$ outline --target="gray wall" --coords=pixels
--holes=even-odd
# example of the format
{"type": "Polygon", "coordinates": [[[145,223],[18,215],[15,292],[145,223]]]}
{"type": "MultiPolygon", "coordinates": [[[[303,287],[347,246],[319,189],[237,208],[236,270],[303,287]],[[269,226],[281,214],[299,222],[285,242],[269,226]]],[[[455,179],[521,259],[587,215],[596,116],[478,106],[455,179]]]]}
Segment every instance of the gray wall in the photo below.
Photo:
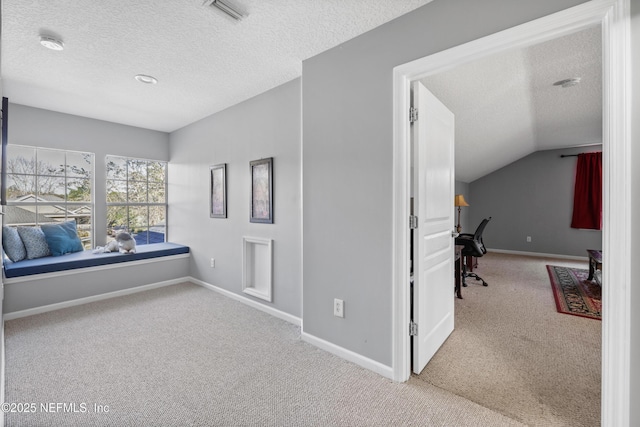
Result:
{"type": "Polygon", "coordinates": [[[191,247],[191,276],[251,299],[255,298],[242,293],[242,236],[273,238],[273,304],[259,299],[255,300],[295,316],[301,317],[301,267],[302,263],[301,246],[301,131],[300,78],[179,130],[171,134],[171,160],[169,168],[169,225],[173,239],[191,247]],[[274,224],[249,223],[250,182],[249,162],[266,157],[274,157],[274,224]],[[227,186],[228,219],[209,218],[209,165],[227,163],[227,186]],[[213,270],[210,266],[210,258],[215,258],[217,264],[213,270]]]}
{"type": "MultiPolygon", "coordinates": [[[[640,242],[640,123],[638,119],[640,112],[640,0],[631,0],[632,32],[631,50],[632,54],[632,70],[631,74],[632,84],[632,115],[634,119],[631,124],[632,128],[631,169],[632,176],[631,189],[631,202],[632,206],[631,217],[632,221],[631,238],[632,249],[636,242],[640,242]]],[[[631,368],[630,382],[631,394],[631,407],[630,426],[640,426],[640,405],[636,404],[640,401],[640,352],[640,311],[636,309],[640,304],[640,289],[637,278],[632,276],[633,281],[630,292],[630,307],[635,308],[631,310],[630,332],[631,338],[630,342],[631,350],[630,362],[631,368]]]]}
{"type": "MultiPolygon", "coordinates": [[[[536,2],[500,0],[437,0],[417,11],[309,60],[304,63],[304,270],[304,331],[389,365],[391,361],[390,321],[391,317],[391,162],[392,156],[391,71],[394,66],[519,24],[583,2],[579,0],[545,0],[536,2]],[[346,299],[345,319],[332,318],[331,307],[334,296],[346,299]]],[[[252,233],[257,229],[248,223],[245,202],[235,200],[234,215],[244,216],[241,226],[231,220],[210,220],[207,213],[208,198],[206,185],[208,166],[221,157],[236,169],[247,170],[249,160],[274,154],[277,180],[281,162],[279,149],[260,154],[261,144],[276,144],[274,135],[283,132],[282,139],[293,139],[291,129],[299,129],[291,115],[299,115],[301,111],[288,104],[299,103],[299,90],[285,87],[277,90],[296,92],[287,97],[264,95],[273,100],[271,107],[283,107],[289,114],[281,117],[264,105],[260,108],[243,105],[205,120],[172,135],[172,161],[175,153],[176,171],[185,174],[174,181],[170,170],[171,202],[179,204],[170,210],[170,224],[177,227],[184,243],[198,243],[198,253],[213,247],[240,256],[238,238],[246,229],[252,233]],[[250,141],[247,121],[238,116],[252,111],[280,121],[288,129],[281,131],[260,120],[250,141]],[[189,153],[177,154],[182,139],[189,153]],[[236,123],[233,131],[216,121],[236,123]],[[231,231],[213,221],[229,222],[231,231]],[[199,222],[199,226],[189,225],[192,220],[199,222]],[[225,148],[220,139],[231,143],[225,148]],[[195,209],[193,216],[186,212],[195,209]]],[[[17,125],[19,107],[11,106],[12,129],[21,128],[33,140],[12,141],[23,144],[49,146],[54,142],[58,148],[85,150],[89,147],[109,153],[165,160],[167,137],[136,130],[126,131],[119,125],[96,123],[97,129],[82,125],[87,119],[58,117],[56,113],[32,111],[34,119],[44,119],[50,126],[34,129],[30,120],[17,125]],[[139,136],[139,143],[131,144],[127,136],[139,136]]],[[[631,310],[631,426],[640,424],[640,393],[640,351],[640,313],[631,310]]],[[[639,117],[640,92],[640,0],[631,0],[633,42],[633,117],[639,117]]],[[[632,122],[632,219],[640,218],[640,121],[632,122]]],[[[276,222],[270,234],[280,227],[282,203],[292,205],[299,203],[292,191],[284,203],[276,191],[276,222]]],[[[207,281],[219,285],[229,283],[237,293],[237,276],[229,273],[222,277],[217,270],[207,281]]],[[[229,182],[238,193],[229,198],[246,197],[247,184],[229,182]]],[[[190,271],[196,272],[207,262],[209,255],[199,254],[190,271]]],[[[630,297],[630,307],[640,306],[640,289],[633,287],[630,297]]],[[[640,241],[640,222],[632,221],[631,240],[640,241]]],[[[293,295],[288,305],[300,297],[299,284],[287,288],[293,295]]],[[[295,270],[302,256],[294,253],[289,266],[295,270]]],[[[247,180],[243,172],[229,177],[235,180],[247,180]]],[[[299,308],[284,309],[298,315],[299,308]]],[[[274,237],[277,254],[280,237],[274,237]]],[[[299,158],[299,148],[291,147],[299,158]]],[[[267,104],[253,99],[250,103],[267,104]]],[[[284,240],[294,242],[296,236],[284,240]]]]}
{"type": "Polygon", "coordinates": [[[392,120],[393,116],[392,71],[395,66],[535,19],[583,2],[579,0],[541,0],[536,2],[505,0],[436,0],[406,15],[303,62],[303,235],[304,269],[303,323],[305,332],[350,350],[390,367],[392,360],[392,176],[392,120]],[[345,319],[332,316],[332,300],[341,297],[345,302],[345,319]]]}
{"type": "Polygon", "coordinates": [[[95,153],[95,211],[94,218],[96,245],[104,245],[106,238],[106,165],[104,160],[106,155],[116,155],[163,161],[169,161],[169,134],[161,132],[66,114],[10,103],[9,110],[10,117],[8,140],[10,144],[24,145],[59,149],[91,152],[95,153]]]}
{"type": "Polygon", "coordinates": [[[485,218],[491,216],[492,220],[484,231],[484,241],[488,248],[549,254],[578,256],[587,257],[586,249],[602,249],[602,232],[594,230],[578,230],[570,227],[572,217],[575,174],[577,161],[576,157],[560,158],[560,154],[601,151],[602,147],[598,146],[536,152],[470,183],[470,209],[471,223],[477,225],[485,218]],[[532,236],[532,241],[527,244],[525,236],[532,236]]]}

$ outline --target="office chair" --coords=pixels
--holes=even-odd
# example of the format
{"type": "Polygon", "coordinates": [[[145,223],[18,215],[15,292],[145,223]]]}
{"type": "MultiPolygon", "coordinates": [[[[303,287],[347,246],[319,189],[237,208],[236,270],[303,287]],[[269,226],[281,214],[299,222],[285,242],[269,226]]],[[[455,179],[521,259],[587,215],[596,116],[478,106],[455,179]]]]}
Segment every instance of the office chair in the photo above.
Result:
{"type": "MultiPolygon", "coordinates": [[[[461,255],[465,261],[468,257],[481,257],[488,252],[483,242],[482,234],[487,224],[491,219],[491,217],[484,219],[477,228],[474,234],[466,233],[460,234],[455,240],[456,245],[463,245],[464,247],[461,252],[461,255]]],[[[467,267],[466,262],[463,262],[462,284],[466,287],[466,277],[471,277],[481,281],[483,286],[488,286],[487,282],[475,273],[471,272],[467,272],[467,267]]]]}

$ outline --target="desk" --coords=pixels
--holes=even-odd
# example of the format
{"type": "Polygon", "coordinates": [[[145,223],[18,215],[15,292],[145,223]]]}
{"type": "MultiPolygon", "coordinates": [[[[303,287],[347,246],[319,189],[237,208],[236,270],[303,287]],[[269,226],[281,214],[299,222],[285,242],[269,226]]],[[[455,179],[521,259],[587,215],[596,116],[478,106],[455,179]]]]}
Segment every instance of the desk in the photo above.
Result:
{"type": "Polygon", "coordinates": [[[595,270],[602,270],[602,251],[598,250],[587,249],[588,254],[589,258],[589,275],[587,280],[594,280],[595,270]]]}
{"type": "Polygon", "coordinates": [[[454,245],[455,255],[455,290],[456,296],[460,299],[462,299],[461,293],[462,275],[463,270],[462,267],[462,262],[464,262],[462,255],[461,257],[461,252],[464,247],[463,245],[454,245]]]}

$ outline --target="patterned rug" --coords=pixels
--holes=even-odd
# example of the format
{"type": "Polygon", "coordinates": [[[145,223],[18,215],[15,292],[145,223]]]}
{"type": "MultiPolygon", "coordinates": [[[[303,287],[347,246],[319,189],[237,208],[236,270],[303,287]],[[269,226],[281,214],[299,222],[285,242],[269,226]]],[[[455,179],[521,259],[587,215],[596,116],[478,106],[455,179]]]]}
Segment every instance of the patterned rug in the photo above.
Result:
{"type": "Polygon", "coordinates": [[[558,266],[546,265],[549,275],[558,312],[568,314],[584,317],[601,320],[601,286],[595,280],[591,281],[587,280],[588,274],[588,270],[578,269],[558,266]]]}

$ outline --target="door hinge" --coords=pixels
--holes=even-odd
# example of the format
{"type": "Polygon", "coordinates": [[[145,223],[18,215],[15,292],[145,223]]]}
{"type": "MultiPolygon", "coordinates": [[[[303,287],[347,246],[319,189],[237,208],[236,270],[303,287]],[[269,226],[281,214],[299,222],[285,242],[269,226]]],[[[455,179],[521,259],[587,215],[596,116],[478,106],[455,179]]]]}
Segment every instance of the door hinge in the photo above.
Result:
{"type": "Polygon", "coordinates": [[[418,324],[412,321],[410,323],[409,330],[410,336],[417,336],[418,334],[418,324]]]}
{"type": "Polygon", "coordinates": [[[413,123],[417,121],[418,119],[418,109],[414,107],[410,107],[410,123],[413,123]]]}
{"type": "Polygon", "coordinates": [[[418,217],[411,214],[409,222],[410,228],[411,229],[417,229],[418,227],[418,217]]]}

